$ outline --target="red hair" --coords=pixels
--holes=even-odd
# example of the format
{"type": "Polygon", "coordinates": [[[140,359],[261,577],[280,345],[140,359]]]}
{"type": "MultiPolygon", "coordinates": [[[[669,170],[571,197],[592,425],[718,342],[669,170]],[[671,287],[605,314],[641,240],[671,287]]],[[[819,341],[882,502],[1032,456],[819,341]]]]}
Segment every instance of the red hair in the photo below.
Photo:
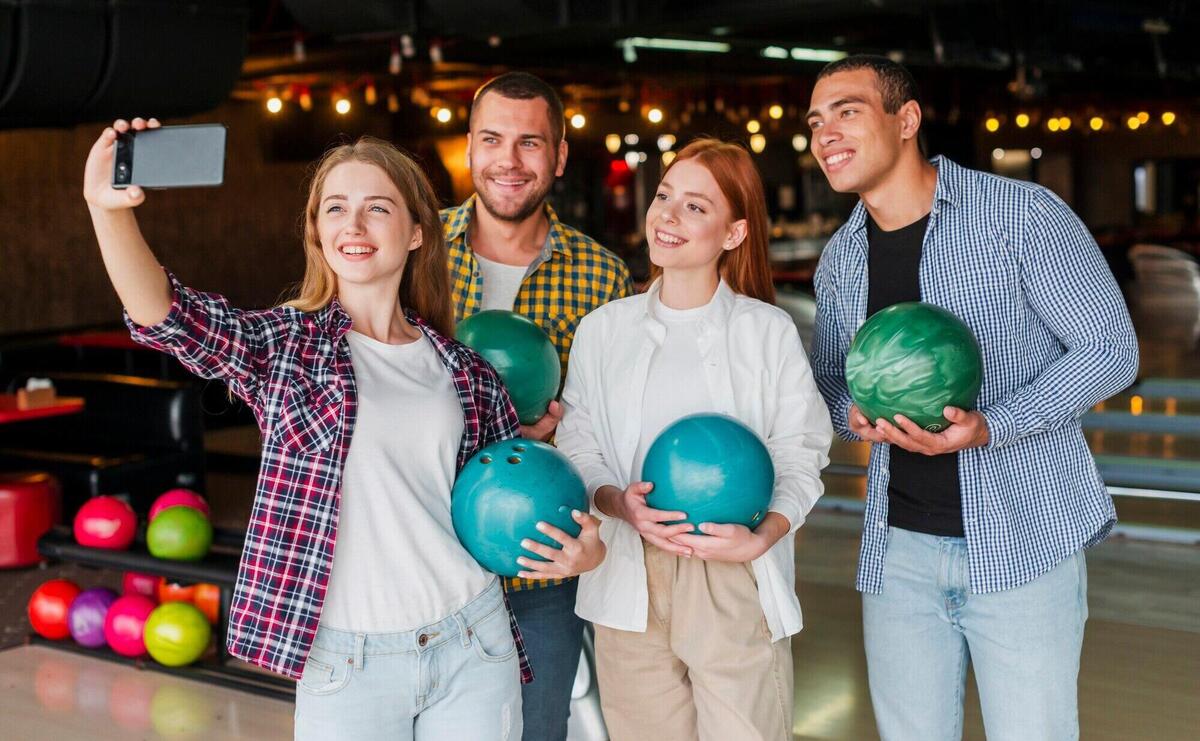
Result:
{"type": "MultiPolygon", "coordinates": [[[[768,255],[769,230],[764,190],[760,176],[747,151],[739,145],[712,138],[698,138],[685,146],[663,173],[663,178],[677,162],[693,159],[707,169],[713,176],[730,206],[732,221],[745,219],[747,223],[746,237],[737,248],[723,252],[718,263],[719,274],[734,292],[774,304],[775,294],[768,255]]],[[[651,265],[651,279],[661,276],[661,267],[651,265]]]]}

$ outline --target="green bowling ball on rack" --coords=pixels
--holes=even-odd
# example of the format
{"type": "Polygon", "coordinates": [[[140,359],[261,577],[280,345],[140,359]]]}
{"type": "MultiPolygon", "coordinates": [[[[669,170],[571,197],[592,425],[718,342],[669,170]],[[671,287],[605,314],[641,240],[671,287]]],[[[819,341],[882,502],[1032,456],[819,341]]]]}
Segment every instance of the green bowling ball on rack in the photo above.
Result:
{"type": "Polygon", "coordinates": [[[147,528],[146,537],[147,548],[151,555],[157,558],[182,561],[197,561],[203,559],[208,552],[213,538],[213,529],[207,517],[200,511],[190,506],[172,506],[160,511],[147,528]]]}
{"type": "Polygon", "coordinates": [[[489,310],[480,312],[460,322],[456,329],[456,337],[481,355],[496,369],[508,391],[522,424],[532,424],[544,415],[550,402],[557,396],[561,379],[561,367],[557,351],[547,334],[530,319],[514,312],[501,310],[489,310]]]}
{"type": "Polygon", "coordinates": [[[906,302],[893,305],[876,313],[865,322],[854,337],[846,357],[845,372],[849,392],[860,411],[873,423],[881,417],[893,423],[895,414],[903,415],[928,432],[940,432],[951,424],[942,414],[946,405],[970,410],[975,404],[983,381],[983,366],[980,346],[970,328],[952,313],[938,306],[921,302],[906,302]]]}
{"type": "Polygon", "coordinates": [[[193,605],[181,602],[171,602],[155,607],[145,622],[144,638],[147,651],[157,662],[170,667],[184,666],[192,663],[201,657],[207,648],[212,634],[211,626],[201,611],[193,605]]]}

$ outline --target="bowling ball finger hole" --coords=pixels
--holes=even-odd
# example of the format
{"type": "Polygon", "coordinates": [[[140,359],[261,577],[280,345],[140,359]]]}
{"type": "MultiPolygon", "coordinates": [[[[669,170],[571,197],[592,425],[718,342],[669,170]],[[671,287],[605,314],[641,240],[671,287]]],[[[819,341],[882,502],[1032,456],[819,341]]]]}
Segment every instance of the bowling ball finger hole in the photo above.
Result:
{"type": "Polygon", "coordinates": [[[485,456],[481,456],[480,461],[483,464],[488,464],[492,462],[492,457],[488,455],[483,455],[485,456]]]}
{"type": "Polygon", "coordinates": [[[507,458],[507,462],[511,464],[517,464],[521,462],[521,457],[514,455],[507,458]]]}
{"type": "Polygon", "coordinates": [[[519,444],[513,446],[512,450],[518,453],[522,453],[526,451],[526,446],[519,444]]]}

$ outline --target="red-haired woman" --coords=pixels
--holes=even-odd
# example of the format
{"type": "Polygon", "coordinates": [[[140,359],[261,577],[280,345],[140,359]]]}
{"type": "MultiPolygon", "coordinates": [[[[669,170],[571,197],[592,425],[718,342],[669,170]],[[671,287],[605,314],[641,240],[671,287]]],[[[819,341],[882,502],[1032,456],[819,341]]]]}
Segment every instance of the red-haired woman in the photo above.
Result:
{"type": "MultiPolygon", "coordinates": [[[[296,739],[520,739],[522,721],[520,683],[530,673],[497,578],[477,565],[455,537],[450,518],[450,491],[458,468],[481,446],[518,435],[517,415],[494,370],[472,351],[451,339],[453,319],[443,234],[431,185],[415,163],[387,142],[367,138],[332,149],[317,164],[310,188],[304,221],[305,276],[294,301],[262,311],[240,311],[219,295],[191,290],[163,271],[143,238],[132,210],[146,197],[140,188],[113,189],[109,183],[117,133],[156,127],[157,121],[136,119],[106,128],[89,153],[83,187],[107,271],[122,302],[134,340],[173,355],[198,376],[221,379],[253,409],[263,434],[262,464],[228,621],[228,647],[234,656],[297,679],[296,739]]],[[[252,245],[237,245],[248,261],[257,259],[252,245]]]]}
{"type": "Polygon", "coordinates": [[[646,233],[656,278],[647,293],[608,304],[583,318],[574,341],[557,442],[584,474],[608,551],[605,562],[581,578],[576,613],[595,623],[597,664],[604,717],[613,739],[791,739],[793,677],[789,637],[802,628],[800,607],[794,589],[794,534],[823,490],[818,471],[827,463],[832,427],[792,319],[775,306],[767,254],[768,227],[761,180],[746,150],[732,144],[704,138],[686,146],[665,172],[646,217],[646,233]],[[741,525],[704,523],[696,536],[688,524],[666,525],[685,514],[650,509],[645,499],[653,484],[638,481],[645,453],[660,431],[682,416],[702,412],[727,413],[749,426],[765,441],[777,473],[769,514],[753,531],[741,525]]]}

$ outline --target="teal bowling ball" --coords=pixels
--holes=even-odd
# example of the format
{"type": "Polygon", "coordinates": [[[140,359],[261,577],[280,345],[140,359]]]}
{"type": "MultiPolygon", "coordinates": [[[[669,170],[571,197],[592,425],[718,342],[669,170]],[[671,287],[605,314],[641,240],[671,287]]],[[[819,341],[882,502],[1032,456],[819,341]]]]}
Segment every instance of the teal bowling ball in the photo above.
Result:
{"type": "Polygon", "coordinates": [[[773,464],[765,445],[753,431],[736,419],[721,414],[704,413],[686,416],[671,424],[658,435],[647,452],[640,478],[655,485],[645,500],[651,508],[666,511],[682,511],[698,533],[700,523],[741,524],[753,530],[766,516],[774,488],[775,473],[773,464]]]}
{"type": "Polygon", "coordinates": [[[557,350],[546,333],[530,319],[514,312],[502,310],[489,310],[480,312],[461,321],[456,328],[457,339],[478,352],[496,369],[509,393],[522,424],[532,424],[544,415],[550,402],[557,396],[561,379],[561,367],[557,350]]]}
{"type": "Polygon", "coordinates": [[[515,561],[519,555],[535,560],[544,560],[519,546],[523,539],[530,539],[554,547],[561,547],[558,542],[539,532],[535,526],[538,521],[544,521],[578,537],[581,527],[572,519],[571,510],[588,511],[588,499],[582,478],[565,455],[546,443],[516,439],[490,444],[472,457],[460,472],[452,491],[451,516],[456,535],[469,553],[486,569],[502,576],[512,577],[524,569],[515,561]]]}
{"type": "Polygon", "coordinates": [[[979,344],[969,327],[949,311],[929,303],[907,302],[893,305],[872,315],[856,333],[846,357],[845,370],[849,392],[858,408],[873,423],[881,417],[893,423],[895,414],[902,414],[927,431],[940,432],[951,424],[941,413],[947,405],[970,410],[975,404],[983,381],[983,363],[979,344]]]}

